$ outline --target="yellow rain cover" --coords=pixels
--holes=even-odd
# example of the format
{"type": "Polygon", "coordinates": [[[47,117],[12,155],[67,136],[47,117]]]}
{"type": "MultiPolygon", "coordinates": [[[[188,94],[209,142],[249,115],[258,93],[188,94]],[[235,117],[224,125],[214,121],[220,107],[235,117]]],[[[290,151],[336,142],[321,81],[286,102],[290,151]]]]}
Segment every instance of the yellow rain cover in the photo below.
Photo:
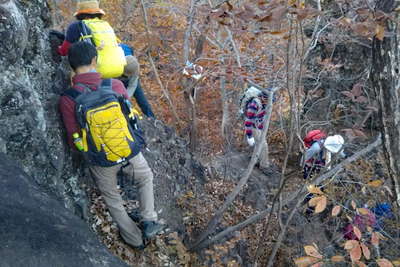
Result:
{"type": "Polygon", "coordinates": [[[117,162],[131,155],[131,149],[129,143],[135,141],[129,131],[127,122],[121,110],[119,102],[111,102],[100,107],[92,109],[88,112],[86,117],[93,140],[96,147],[97,151],[105,151],[107,160],[113,162],[117,162]]]}
{"type": "Polygon", "coordinates": [[[92,33],[92,39],[94,43],[98,50],[97,69],[103,79],[110,78],[115,78],[120,77],[123,73],[126,62],[125,56],[122,48],[118,45],[117,38],[112,28],[109,23],[103,20],[96,18],[92,19],[84,20],[83,21],[90,29],[92,33]]]}

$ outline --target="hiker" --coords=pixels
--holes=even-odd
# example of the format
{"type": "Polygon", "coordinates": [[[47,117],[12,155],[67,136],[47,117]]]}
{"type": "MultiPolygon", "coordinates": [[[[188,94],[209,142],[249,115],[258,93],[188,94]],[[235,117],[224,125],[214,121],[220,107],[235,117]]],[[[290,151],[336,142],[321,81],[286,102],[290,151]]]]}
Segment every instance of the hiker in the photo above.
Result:
{"type": "Polygon", "coordinates": [[[261,142],[262,147],[258,164],[260,169],[263,170],[269,167],[268,156],[268,148],[265,138],[264,140],[260,140],[263,128],[263,124],[265,117],[266,113],[266,109],[268,101],[268,95],[255,87],[251,86],[245,92],[242,98],[240,111],[244,113],[245,119],[244,123],[246,138],[248,145],[252,147],[257,143],[255,142],[261,142]]]}
{"type": "Polygon", "coordinates": [[[147,100],[141,85],[139,77],[140,73],[140,67],[139,63],[137,59],[133,54],[129,55],[125,54],[126,56],[127,65],[125,66],[124,71],[121,77],[119,78],[124,84],[127,89],[128,95],[131,98],[133,95],[135,97],[136,101],[140,108],[143,114],[151,118],[156,118],[153,112],[150,104],[147,100]]]}
{"type": "Polygon", "coordinates": [[[145,96],[139,80],[139,64],[133,54],[133,49],[127,45],[122,43],[118,44],[118,39],[115,34],[113,28],[105,21],[101,19],[105,12],[99,8],[99,4],[97,0],[81,0],[77,2],[77,10],[74,14],[77,20],[69,25],[65,36],[61,33],[53,30],[50,33],[55,35],[64,41],[58,49],[58,54],[62,56],[67,56],[70,45],[76,42],[84,40],[91,42],[97,47],[99,55],[97,64],[97,71],[101,74],[102,78],[116,78],[121,79],[128,90],[129,97],[134,96],[143,114],[149,117],[155,118],[155,117],[150,105],[145,96]],[[131,58],[135,58],[135,62],[131,58]]]}
{"type": "Polygon", "coordinates": [[[122,238],[130,245],[138,249],[144,249],[143,239],[148,239],[153,237],[163,229],[162,225],[157,222],[157,214],[154,209],[153,182],[153,174],[146,160],[140,151],[143,140],[136,130],[137,126],[131,110],[127,92],[122,82],[116,79],[101,79],[101,75],[96,71],[97,57],[97,50],[92,44],[85,42],[76,42],[69,48],[68,61],[75,73],[72,79],[73,86],[62,94],[59,102],[59,106],[64,124],[67,132],[67,139],[70,146],[75,150],[80,150],[84,157],[88,161],[90,170],[103,197],[112,217],[118,224],[122,238]],[[117,186],[117,175],[119,171],[133,180],[138,188],[141,220],[138,227],[125,210],[122,199],[117,186]]]}
{"type": "Polygon", "coordinates": [[[337,154],[344,159],[346,156],[342,149],[344,142],[343,136],[339,135],[328,136],[322,130],[316,129],[318,130],[313,130],[307,133],[303,140],[304,145],[306,150],[302,158],[301,164],[303,167],[303,179],[311,178],[314,173],[319,173],[323,167],[327,166],[330,167],[329,164],[331,160],[332,154],[337,154]]]}

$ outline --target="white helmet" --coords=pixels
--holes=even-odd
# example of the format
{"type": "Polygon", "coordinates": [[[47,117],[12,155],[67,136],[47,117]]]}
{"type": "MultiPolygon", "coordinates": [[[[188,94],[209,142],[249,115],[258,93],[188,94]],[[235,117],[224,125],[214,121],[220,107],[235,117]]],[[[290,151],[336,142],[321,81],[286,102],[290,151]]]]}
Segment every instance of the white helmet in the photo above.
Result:
{"type": "Polygon", "coordinates": [[[337,153],[341,150],[344,143],[344,140],[342,136],[340,135],[335,135],[333,136],[328,136],[325,141],[324,143],[324,147],[329,151],[333,153],[337,153]]]}

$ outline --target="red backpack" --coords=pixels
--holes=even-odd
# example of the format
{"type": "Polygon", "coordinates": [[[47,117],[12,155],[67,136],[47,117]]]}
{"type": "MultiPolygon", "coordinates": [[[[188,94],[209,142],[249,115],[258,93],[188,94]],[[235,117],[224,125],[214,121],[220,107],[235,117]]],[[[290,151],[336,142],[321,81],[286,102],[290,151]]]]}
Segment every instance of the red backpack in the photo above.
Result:
{"type": "Polygon", "coordinates": [[[306,148],[310,148],[314,142],[320,140],[324,138],[326,138],[326,134],[321,130],[317,129],[318,130],[313,130],[308,132],[307,134],[303,139],[304,144],[306,148]]]}

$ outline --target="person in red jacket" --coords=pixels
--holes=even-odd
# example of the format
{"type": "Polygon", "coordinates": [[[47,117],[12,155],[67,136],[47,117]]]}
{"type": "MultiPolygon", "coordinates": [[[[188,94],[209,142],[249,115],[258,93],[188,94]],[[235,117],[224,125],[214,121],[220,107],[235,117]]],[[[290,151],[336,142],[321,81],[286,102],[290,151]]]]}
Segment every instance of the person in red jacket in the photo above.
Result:
{"type": "MultiPolygon", "coordinates": [[[[140,229],[127,213],[124,207],[124,203],[119,192],[117,185],[117,174],[121,169],[121,163],[110,167],[103,167],[95,165],[88,166],[101,192],[112,217],[118,224],[122,238],[129,244],[134,247],[140,249],[144,248],[143,238],[147,239],[153,237],[165,227],[157,222],[157,214],[154,209],[153,180],[153,174],[146,160],[139,150],[139,153],[130,159],[128,165],[122,169],[126,175],[134,179],[135,183],[138,187],[140,204],[140,229]]],[[[70,47],[68,57],[69,62],[76,75],[72,78],[73,88],[78,91],[83,92],[84,90],[83,86],[89,87],[92,90],[96,90],[102,82],[100,74],[96,72],[97,52],[96,48],[92,45],[86,42],[77,42],[70,47]]],[[[75,102],[69,95],[62,95],[59,101],[59,107],[67,133],[68,144],[75,149],[72,133],[81,132],[75,116],[75,102]]],[[[112,90],[128,99],[128,94],[122,82],[116,79],[111,79],[112,90]]]]}

